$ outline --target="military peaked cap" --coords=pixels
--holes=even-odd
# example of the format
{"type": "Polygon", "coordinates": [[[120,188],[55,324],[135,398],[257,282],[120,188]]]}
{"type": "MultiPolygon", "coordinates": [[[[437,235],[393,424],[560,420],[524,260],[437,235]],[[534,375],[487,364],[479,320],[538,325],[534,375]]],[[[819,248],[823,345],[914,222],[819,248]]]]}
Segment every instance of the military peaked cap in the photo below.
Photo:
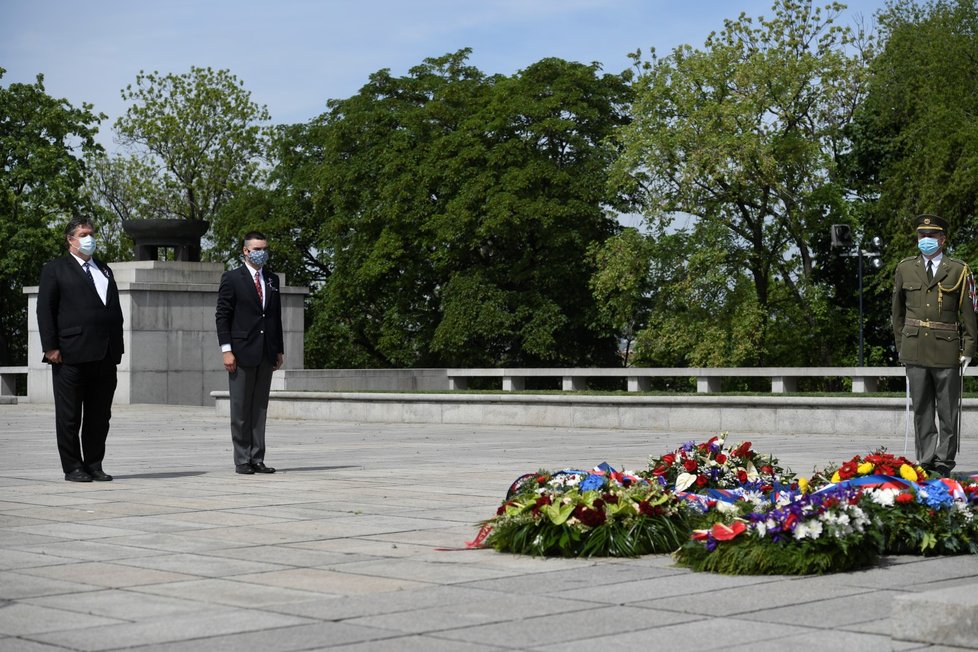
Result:
{"type": "Polygon", "coordinates": [[[926,230],[937,230],[947,232],[948,230],[948,224],[947,220],[939,216],[932,214],[923,214],[916,217],[914,221],[915,227],[917,231],[926,230]]]}

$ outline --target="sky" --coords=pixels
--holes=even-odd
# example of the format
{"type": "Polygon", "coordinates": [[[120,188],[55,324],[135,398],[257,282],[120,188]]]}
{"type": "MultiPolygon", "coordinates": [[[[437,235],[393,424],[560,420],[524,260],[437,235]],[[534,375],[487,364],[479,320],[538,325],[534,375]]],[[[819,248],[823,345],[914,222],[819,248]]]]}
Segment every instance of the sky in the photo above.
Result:
{"type": "MultiPolygon", "coordinates": [[[[351,97],[366,83],[370,74],[384,68],[402,76],[421,61],[468,47],[474,50],[468,62],[487,74],[511,75],[548,56],[587,63],[600,62],[605,71],[616,73],[630,67],[629,52],[654,48],[661,57],[683,43],[700,48],[711,31],[721,30],[725,18],[771,16],[772,0],[264,0],[0,0],[0,68],[6,69],[0,84],[30,83],[42,72],[47,93],[79,107],[85,101],[109,118],[101,123],[99,141],[112,152],[112,124],[128,107],[119,94],[141,71],[182,74],[194,66],[228,69],[239,78],[257,103],[267,106],[274,124],[307,122],[325,111],[327,100],[351,97]]],[[[872,24],[873,16],[886,0],[851,0],[839,20],[843,25],[872,24]]]]}

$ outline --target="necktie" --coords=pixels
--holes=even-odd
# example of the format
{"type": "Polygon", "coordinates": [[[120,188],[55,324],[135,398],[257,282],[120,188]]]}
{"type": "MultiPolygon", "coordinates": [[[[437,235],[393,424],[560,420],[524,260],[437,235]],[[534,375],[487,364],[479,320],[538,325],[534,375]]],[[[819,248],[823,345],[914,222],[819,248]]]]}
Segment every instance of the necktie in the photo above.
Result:
{"type": "Polygon", "coordinates": [[[94,278],[91,271],[91,267],[89,262],[85,262],[82,266],[85,272],[87,277],[93,288],[96,287],[95,284],[94,278]]]}
{"type": "Polygon", "coordinates": [[[260,276],[260,272],[255,272],[255,285],[260,305],[263,305],[263,293],[261,281],[260,276]]]}
{"type": "Polygon", "coordinates": [[[933,262],[929,260],[927,266],[927,275],[928,281],[934,280],[933,279],[933,262]]]}

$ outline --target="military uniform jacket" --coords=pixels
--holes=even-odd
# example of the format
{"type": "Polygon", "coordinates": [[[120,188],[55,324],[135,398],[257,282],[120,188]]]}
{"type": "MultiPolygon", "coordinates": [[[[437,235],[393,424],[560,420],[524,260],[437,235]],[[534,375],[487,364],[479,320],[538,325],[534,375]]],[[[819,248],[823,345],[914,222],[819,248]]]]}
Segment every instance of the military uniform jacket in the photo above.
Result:
{"type": "Polygon", "coordinates": [[[960,355],[974,358],[978,336],[974,300],[974,280],[966,264],[945,254],[932,279],[928,282],[925,260],[922,255],[901,260],[896,269],[892,301],[892,321],[897,349],[901,363],[928,367],[947,368],[958,366],[960,355]]]}

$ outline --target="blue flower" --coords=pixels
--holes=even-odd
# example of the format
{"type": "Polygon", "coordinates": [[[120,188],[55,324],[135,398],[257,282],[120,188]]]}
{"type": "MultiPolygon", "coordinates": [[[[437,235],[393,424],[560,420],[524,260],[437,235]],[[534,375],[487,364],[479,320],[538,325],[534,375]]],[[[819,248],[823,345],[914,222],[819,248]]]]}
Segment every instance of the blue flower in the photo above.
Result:
{"type": "Polygon", "coordinates": [[[600,489],[605,485],[605,477],[600,475],[591,474],[580,483],[579,487],[580,491],[588,491],[600,489]]]}
{"type": "Polygon", "coordinates": [[[925,492],[920,492],[918,498],[929,507],[933,509],[940,509],[946,507],[950,507],[953,503],[953,498],[948,489],[941,481],[933,481],[925,484],[925,492]],[[926,496],[922,495],[926,492],[926,496]]]}

